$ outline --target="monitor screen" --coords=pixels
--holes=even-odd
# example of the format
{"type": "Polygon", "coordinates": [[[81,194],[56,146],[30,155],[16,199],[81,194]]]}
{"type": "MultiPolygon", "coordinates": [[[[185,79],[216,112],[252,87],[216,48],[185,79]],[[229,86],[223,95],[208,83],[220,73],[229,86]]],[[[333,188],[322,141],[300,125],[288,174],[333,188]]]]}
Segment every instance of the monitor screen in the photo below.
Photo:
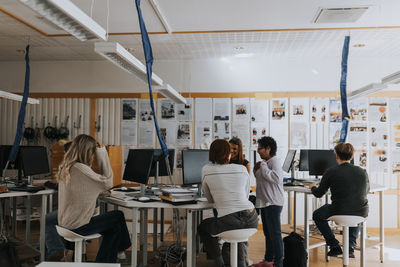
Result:
{"type": "Polygon", "coordinates": [[[283,171],[288,173],[291,170],[296,153],[296,150],[288,150],[284,163],[282,167],[282,169],[283,171]]]}
{"type": "Polygon", "coordinates": [[[150,172],[153,159],[154,149],[130,149],[128,155],[125,167],[123,178],[125,180],[143,184],[147,184],[148,182],[150,172]]]}
{"type": "Polygon", "coordinates": [[[323,175],[328,168],[332,167],[337,165],[336,157],[333,150],[309,150],[308,153],[309,175],[323,175]]]}
{"type": "Polygon", "coordinates": [[[44,146],[21,146],[19,150],[20,159],[22,164],[22,169],[25,176],[29,176],[41,174],[45,174],[50,173],[49,163],[48,160],[47,151],[44,146]]]}
{"type": "Polygon", "coordinates": [[[303,149],[301,150],[300,151],[299,167],[299,171],[309,171],[308,151],[303,149]]]}
{"type": "Polygon", "coordinates": [[[184,185],[201,184],[202,182],[202,169],[205,165],[209,164],[209,150],[189,149],[191,150],[182,150],[182,163],[183,183],[184,185]]]}
{"type": "Polygon", "coordinates": [[[2,172],[5,167],[8,160],[9,155],[11,151],[11,147],[13,146],[3,145],[1,145],[0,148],[0,172],[1,170],[0,177],[2,174],[2,172]]]}
{"type": "MultiPolygon", "coordinates": [[[[165,158],[163,157],[162,150],[160,149],[153,149],[154,153],[152,163],[153,161],[149,177],[154,177],[156,172],[156,163],[158,160],[159,164],[159,170],[158,175],[161,176],[168,176],[168,172],[166,166],[165,158]]],[[[175,150],[173,149],[168,149],[168,156],[171,175],[173,174],[174,160],[175,150]]]]}

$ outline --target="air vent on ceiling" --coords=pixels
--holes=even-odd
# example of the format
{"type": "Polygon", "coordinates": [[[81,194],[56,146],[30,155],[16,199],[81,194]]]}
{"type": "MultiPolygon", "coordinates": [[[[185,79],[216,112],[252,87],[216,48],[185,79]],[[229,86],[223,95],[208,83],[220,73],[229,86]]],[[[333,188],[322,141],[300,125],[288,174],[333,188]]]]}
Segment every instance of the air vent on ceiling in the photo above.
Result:
{"type": "Polygon", "coordinates": [[[354,7],[352,8],[319,8],[319,9],[313,21],[315,23],[349,23],[356,22],[368,9],[368,7],[354,7]]]}

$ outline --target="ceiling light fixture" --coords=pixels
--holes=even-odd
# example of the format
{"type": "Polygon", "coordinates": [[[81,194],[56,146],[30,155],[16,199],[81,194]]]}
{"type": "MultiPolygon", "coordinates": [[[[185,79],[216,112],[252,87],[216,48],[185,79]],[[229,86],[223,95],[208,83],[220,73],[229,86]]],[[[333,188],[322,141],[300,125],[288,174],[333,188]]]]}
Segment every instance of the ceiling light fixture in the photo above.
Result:
{"type": "Polygon", "coordinates": [[[160,93],[166,97],[170,99],[176,103],[181,104],[186,104],[186,99],[168,84],[167,84],[163,86],[159,86],[155,87],[155,91],[159,92],[160,93]]]}
{"type": "Polygon", "coordinates": [[[347,97],[348,100],[353,100],[357,98],[371,94],[386,88],[387,87],[385,84],[379,83],[372,83],[368,85],[356,90],[349,93],[347,97]]]}
{"type": "MultiPolygon", "coordinates": [[[[139,78],[145,82],[147,82],[147,77],[146,66],[123,47],[119,43],[113,42],[95,42],[95,52],[99,54],[119,67],[128,72],[135,75],[139,78]]],[[[152,83],[159,86],[163,85],[163,80],[153,72],[152,77],[152,83]]]]}
{"type": "Polygon", "coordinates": [[[45,18],[66,31],[74,36],[79,40],[84,41],[99,38],[107,41],[106,30],[103,28],[83,11],[69,0],[21,0],[19,1],[31,8],[45,18]]]}
{"type": "MultiPolygon", "coordinates": [[[[3,98],[11,100],[19,101],[21,102],[23,98],[23,96],[7,92],[3,91],[0,90],[0,98],[3,98]]],[[[41,102],[37,99],[28,97],[27,103],[32,104],[38,104],[41,102]]]]}
{"type": "Polygon", "coordinates": [[[382,77],[382,84],[399,84],[400,82],[400,71],[399,71],[384,77],[383,79],[382,77]]]}

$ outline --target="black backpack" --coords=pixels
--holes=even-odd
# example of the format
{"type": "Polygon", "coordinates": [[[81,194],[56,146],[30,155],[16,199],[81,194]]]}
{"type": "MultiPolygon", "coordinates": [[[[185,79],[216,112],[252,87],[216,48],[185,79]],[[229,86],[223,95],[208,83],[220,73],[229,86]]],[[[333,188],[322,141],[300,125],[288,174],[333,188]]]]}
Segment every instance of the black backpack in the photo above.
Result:
{"type": "Polygon", "coordinates": [[[284,246],[284,253],[283,266],[286,267],[306,267],[307,265],[307,261],[308,255],[305,249],[304,240],[300,235],[294,232],[292,232],[287,236],[283,238],[284,246]]]}

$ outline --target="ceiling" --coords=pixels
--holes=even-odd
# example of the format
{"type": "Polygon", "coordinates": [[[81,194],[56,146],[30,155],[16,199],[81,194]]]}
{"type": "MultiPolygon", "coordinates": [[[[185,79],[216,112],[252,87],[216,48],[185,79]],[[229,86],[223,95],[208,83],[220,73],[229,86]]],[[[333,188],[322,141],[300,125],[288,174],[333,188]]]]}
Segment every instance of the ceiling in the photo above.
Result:
{"type": "MultiPolygon", "coordinates": [[[[355,57],[400,57],[400,0],[390,0],[264,0],[241,1],[237,0],[150,0],[158,6],[168,26],[162,22],[149,0],[142,0],[141,6],[147,29],[150,35],[155,60],[182,60],[216,58],[235,56],[240,57],[319,58],[340,56],[344,35],[351,34],[351,55],[355,57]],[[320,7],[332,8],[355,7],[368,7],[367,11],[355,23],[328,23],[318,24],[312,22],[320,7]],[[356,44],[363,44],[363,47],[352,47],[356,44]]],[[[82,60],[103,60],[93,49],[95,41],[81,42],[47,21],[17,0],[2,0],[0,4],[0,61],[22,61],[24,57],[23,51],[28,41],[31,46],[31,61],[82,60]]],[[[143,54],[134,0],[71,0],[109,32],[109,41],[117,41],[130,50],[137,57],[143,60],[143,54]]]]}

